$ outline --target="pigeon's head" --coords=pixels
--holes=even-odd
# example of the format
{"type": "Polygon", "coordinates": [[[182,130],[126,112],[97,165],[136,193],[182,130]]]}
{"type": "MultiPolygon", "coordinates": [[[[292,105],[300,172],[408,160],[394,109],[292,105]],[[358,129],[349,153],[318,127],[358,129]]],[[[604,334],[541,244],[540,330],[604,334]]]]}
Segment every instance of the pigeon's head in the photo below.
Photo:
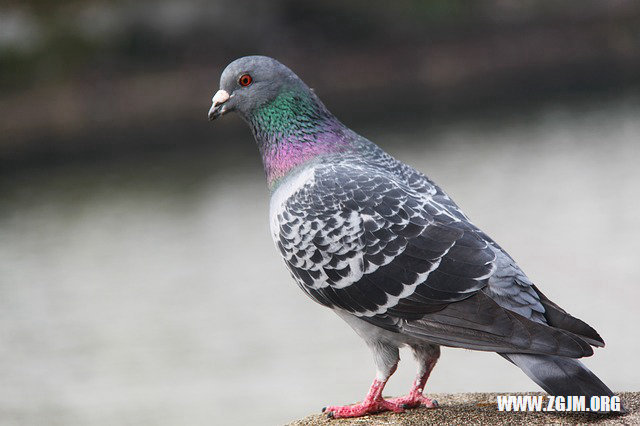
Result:
{"type": "Polygon", "coordinates": [[[209,119],[213,120],[231,111],[237,111],[245,118],[249,117],[251,113],[261,106],[274,100],[283,90],[296,89],[309,90],[303,82],[288,68],[274,59],[263,56],[246,56],[231,62],[222,73],[220,81],[220,88],[212,98],[212,105],[208,114],[209,119]]]}

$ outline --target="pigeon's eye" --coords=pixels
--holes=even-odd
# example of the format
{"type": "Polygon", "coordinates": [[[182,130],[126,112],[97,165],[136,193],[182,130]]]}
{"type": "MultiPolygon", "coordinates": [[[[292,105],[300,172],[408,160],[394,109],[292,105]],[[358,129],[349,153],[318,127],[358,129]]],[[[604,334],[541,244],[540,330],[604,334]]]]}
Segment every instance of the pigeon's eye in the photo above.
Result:
{"type": "Polygon", "coordinates": [[[252,83],[253,79],[252,79],[251,75],[247,74],[243,74],[245,75],[240,76],[238,80],[239,85],[244,87],[248,86],[252,83]]]}

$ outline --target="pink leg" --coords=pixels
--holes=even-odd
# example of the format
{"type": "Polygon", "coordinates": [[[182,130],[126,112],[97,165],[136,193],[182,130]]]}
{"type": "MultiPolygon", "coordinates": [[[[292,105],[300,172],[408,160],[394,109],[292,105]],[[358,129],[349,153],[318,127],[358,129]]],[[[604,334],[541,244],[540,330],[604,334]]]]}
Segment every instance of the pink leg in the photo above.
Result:
{"type": "Polygon", "coordinates": [[[353,405],[343,406],[330,406],[323,409],[322,411],[327,413],[328,417],[333,418],[338,418],[357,417],[369,414],[377,413],[383,411],[403,412],[404,410],[402,405],[382,398],[382,392],[386,384],[386,380],[383,381],[375,379],[369,390],[368,394],[362,402],[353,405]]]}
{"type": "Polygon", "coordinates": [[[420,366],[417,376],[408,395],[389,400],[406,408],[414,408],[422,405],[428,408],[434,408],[438,407],[437,401],[428,398],[423,395],[424,388],[432,370],[434,367],[440,355],[440,349],[438,345],[428,345],[412,346],[414,355],[420,366]]]}
{"type": "Polygon", "coordinates": [[[431,371],[435,365],[437,358],[427,361],[424,372],[419,374],[413,384],[409,394],[401,397],[393,398],[387,401],[407,408],[414,408],[422,405],[428,408],[436,408],[439,406],[437,400],[428,398],[423,395],[424,388],[431,371]]]}

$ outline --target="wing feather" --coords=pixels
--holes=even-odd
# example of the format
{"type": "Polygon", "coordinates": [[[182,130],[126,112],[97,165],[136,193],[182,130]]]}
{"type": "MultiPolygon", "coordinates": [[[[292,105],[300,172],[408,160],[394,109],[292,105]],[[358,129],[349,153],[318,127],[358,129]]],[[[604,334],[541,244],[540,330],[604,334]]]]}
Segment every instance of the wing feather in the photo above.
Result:
{"type": "Polygon", "coordinates": [[[590,344],[602,342],[595,330],[569,315],[539,293],[510,257],[499,246],[472,224],[448,196],[426,178],[419,179],[405,166],[391,172],[366,164],[339,162],[329,165],[317,166],[311,178],[273,210],[273,235],[277,246],[298,285],[312,298],[325,306],[341,309],[383,328],[445,345],[502,352],[540,353],[577,357],[592,354],[590,344]]]}

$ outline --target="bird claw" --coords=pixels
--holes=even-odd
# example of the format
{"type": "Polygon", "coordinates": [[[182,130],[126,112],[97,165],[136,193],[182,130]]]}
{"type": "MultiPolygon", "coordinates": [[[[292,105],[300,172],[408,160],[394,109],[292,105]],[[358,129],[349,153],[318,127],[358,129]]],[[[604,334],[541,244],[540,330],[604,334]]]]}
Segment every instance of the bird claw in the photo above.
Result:
{"type": "Polygon", "coordinates": [[[402,406],[406,408],[415,408],[421,406],[428,408],[438,408],[439,406],[437,400],[428,398],[420,394],[410,393],[411,394],[401,397],[393,398],[389,400],[389,401],[402,406]]]}
{"type": "Polygon", "coordinates": [[[371,401],[365,401],[357,404],[344,406],[332,406],[326,407],[327,417],[330,418],[343,418],[358,417],[370,414],[378,413],[384,411],[392,411],[398,413],[404,412],[405,408],[401,405],[390,400],[386,400],[381,398],[382,399],[371,401]]]}

